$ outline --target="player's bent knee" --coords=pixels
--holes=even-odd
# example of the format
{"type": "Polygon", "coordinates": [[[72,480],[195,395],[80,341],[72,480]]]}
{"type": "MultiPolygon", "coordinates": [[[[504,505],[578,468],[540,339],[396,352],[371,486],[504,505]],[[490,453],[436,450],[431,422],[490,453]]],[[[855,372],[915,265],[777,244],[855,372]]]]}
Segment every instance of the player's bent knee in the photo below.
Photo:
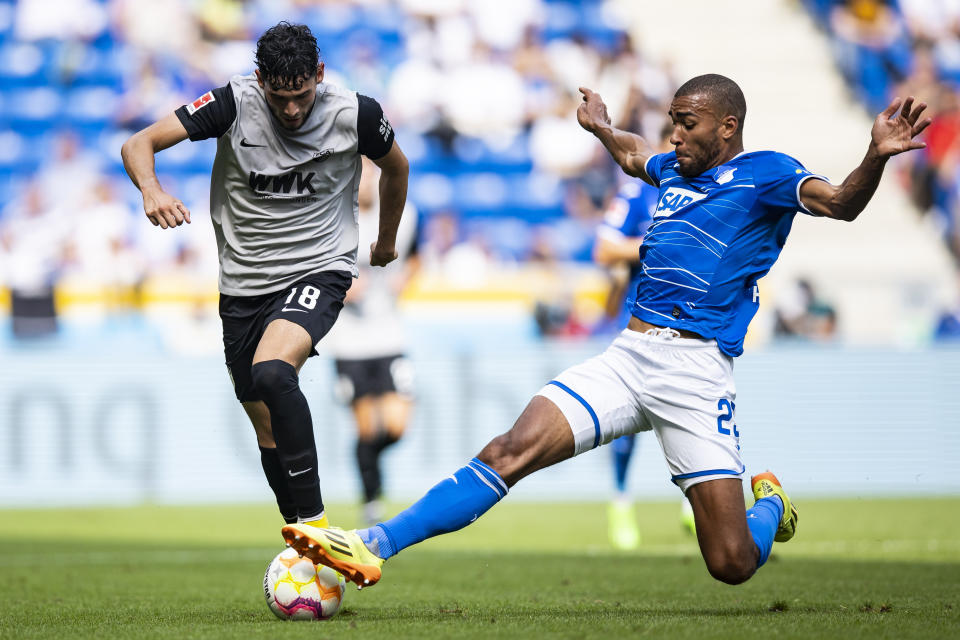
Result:
{"type": "Polygon", "coordinates": [[[738,585],[744,583],[752,576],[755,571],[753,568],[747,570],[743,567],[738,565],[727,565],[727,566],[715,568],[709,568],[711,576],[720,581],[726,584],[733,585],[738,585]]]}
{"type": "Polygon", "coordinates": [[[251,369],[252,380],[255,391],[267,402],[276,397],[297,387],[299,383],[296,369],[290,364],[281,360],[268,360],[254,364],[251,369]]]}
{"type": "Polygon", "coordinates": [[[741,584],[749,579],[756,571],[756,560],[739,553],[723,553],[705,559],[710,575],[719,581],[732,585],[741,584]]]}

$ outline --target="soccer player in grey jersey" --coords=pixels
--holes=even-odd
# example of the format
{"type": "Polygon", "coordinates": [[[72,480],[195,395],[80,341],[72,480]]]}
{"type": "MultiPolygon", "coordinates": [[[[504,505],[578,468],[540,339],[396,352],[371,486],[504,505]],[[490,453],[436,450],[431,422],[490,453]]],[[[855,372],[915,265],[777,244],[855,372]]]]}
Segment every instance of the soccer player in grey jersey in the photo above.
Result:
{"type": "Polygon", "coordinates": [[[163,190],[154,171],[154,154],[183,140],[219,139],[212,171],[210,207],[220,258],[219,290],[226,362],[237,396],[254,425],[264,471],[285,521],[327,524],[319,483],[317,454],[309,408],[299,385],[299,370],[335,321],[358,265],[357,195],[363,154],[380,167],[380,217],[377,238],[370,247],[369,264],[382,267],[397,258],[396,235],[406,197],[408,164],[377,101],[323,82],[324,68],[314,36],[306,26],[282,22],[266,31],[257,42],[255,74],[236,77],[135,134],[123,145],[122,156],[127,173],[143,195],[145,216],[155,225],[167,230],[190,221],[190,213],[182,202],[163,190]]]}

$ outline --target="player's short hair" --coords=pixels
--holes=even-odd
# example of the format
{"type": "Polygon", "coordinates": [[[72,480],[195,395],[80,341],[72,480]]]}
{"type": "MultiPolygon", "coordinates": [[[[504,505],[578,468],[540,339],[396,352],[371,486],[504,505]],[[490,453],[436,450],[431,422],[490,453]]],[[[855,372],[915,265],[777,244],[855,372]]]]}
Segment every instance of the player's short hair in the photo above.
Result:
{"type": "Polygon", "coordinates": [[[715,109],[715,114],[720,118],[732,115],[738,119],[738,128],[737,133],[742,133],[746,110],[745,99],[741,89],[733,80],[718,74],[705,74],[693,78],[684,83],[676,92],[674,97],[698,95],[706,96],[715,109]]]}
{"type": "Polygon", "coordinates": [[[298,89],[305,78],[315,75],[319,64],[319,50],[316,38],[308,27],[302,24],[292,24],[286,21],[281,22],[265,31],[257,41],[255,62],[262,78],[274,88],[292,90],[298,89]]]}

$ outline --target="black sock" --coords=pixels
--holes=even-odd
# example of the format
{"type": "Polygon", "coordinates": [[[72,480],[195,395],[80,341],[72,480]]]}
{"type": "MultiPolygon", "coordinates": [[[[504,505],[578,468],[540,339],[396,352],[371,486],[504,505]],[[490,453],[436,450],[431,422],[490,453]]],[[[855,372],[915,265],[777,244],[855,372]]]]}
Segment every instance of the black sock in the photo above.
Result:
{"type": "Polygon", "coordinates": [[[357,461],[363,487],[365,502],[370,502],[380,497],[382,490],[382,475],[380,469],[380,455],[387,448],[398,441],[398,437],[383,431],[372,439],[359,439],[357,443],[356,452],[357,461]]]}
{"type": "Polygon", "coordinates": [[[284,471],[279,458],[276,448],[268,448],[260,447],[261,459],[261,464],[269,485],[274,492],[281,515],[287,524],[297,523],[297,507],[288,488],[284,471]]]}
{"type": "Polygon", "coordinates": [[[300,388],[296,368],[282,360],[269,360],[252,365],[253,386],[270,411],[272,429],[281,466],[286,473],[284,477],[300,518],[311,518],[323,512],[324,508],[319,483],[317,454],[309,406],[300,388]]]}
{"type": "Polygon", "coordinates": [[[356,455],[361,481],[363,486],[364,502],[371,502],[379,497],[381,489],[381,476],[379,467],[378,452],[373,440],[359,439],[356,446],[356,455]]]}

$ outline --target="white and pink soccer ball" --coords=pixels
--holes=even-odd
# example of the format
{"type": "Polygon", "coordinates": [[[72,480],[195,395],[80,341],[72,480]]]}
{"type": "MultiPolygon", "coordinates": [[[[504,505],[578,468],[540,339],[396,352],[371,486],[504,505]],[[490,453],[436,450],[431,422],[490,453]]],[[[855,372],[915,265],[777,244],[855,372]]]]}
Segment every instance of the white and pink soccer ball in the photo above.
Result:
{"type": "Polygon", "coordinates": [[[268,566],[263,581],[264,593],[268,607],[279,618],[285,620],[326,620],[332,618],[340,609],[346,583],[342,575],[325,566],[315,566],[309,559],[299,557],[295,550],[288,548],[276,556],[268,566]]]}

